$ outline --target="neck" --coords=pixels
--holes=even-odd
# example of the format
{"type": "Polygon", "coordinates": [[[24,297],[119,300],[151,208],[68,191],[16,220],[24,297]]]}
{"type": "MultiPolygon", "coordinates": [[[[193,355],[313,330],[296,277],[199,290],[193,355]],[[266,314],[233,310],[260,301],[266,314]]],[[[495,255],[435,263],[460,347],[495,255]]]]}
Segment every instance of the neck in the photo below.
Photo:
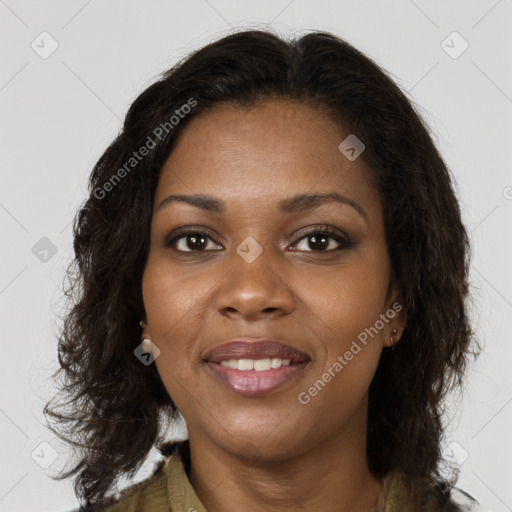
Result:
{"type": "Polygon", "coordinates": [[[190,463],[189,478],[199,498],[209,512],[238,512],[242,510],[261,510],[263,505],[266,511],[275,512],[286,510],[321,510],[327,512],[368,512],[376,503],[384,481],[372,475],[367,465],[366,452],[366,431],[362,429],[365,436],[344,436],[338,432],[330,438],[316,444],[308,443],[308,449],[299,451],[296,455],[269,462],[264,460],[250,461],[225,450],[217,444],[189,432],[190,445],[190,463]]]}

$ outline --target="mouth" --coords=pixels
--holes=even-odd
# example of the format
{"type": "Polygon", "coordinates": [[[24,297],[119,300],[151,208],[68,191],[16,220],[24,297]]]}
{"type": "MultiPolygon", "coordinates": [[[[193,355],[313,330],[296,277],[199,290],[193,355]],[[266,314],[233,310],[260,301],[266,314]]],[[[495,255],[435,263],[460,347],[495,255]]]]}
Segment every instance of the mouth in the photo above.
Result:
{"type": "Polygon", "coordinates": [[[213,377],[234,393],[246,396],[260,396],[270,393],[297,378],[311,360],[307,354],[291,346],[267,339],[259,340],[244,338],[223,344],[207,352],[203,358],[213,377]]]}

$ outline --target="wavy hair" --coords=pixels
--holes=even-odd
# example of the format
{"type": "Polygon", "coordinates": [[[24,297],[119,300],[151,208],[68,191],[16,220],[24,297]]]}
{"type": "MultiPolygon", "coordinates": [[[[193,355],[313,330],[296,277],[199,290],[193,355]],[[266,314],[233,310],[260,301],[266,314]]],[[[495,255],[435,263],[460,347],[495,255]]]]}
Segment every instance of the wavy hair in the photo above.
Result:
{"type": "Polygon", "coordinates": [[[345,41],[329,33],[314,31],[287,41],[269,31],[252,30],[233,33],[199,49],[167,71],[137,97],[128,110],[122,129],[94,166],[88,182],[89,194],[73,220],[74,258],[67,268],[65,294],[69,304],[58,340],[59,375],[63,377],[59,393],[43,408],[51,430],[81,453],[75,466],[55,479],[76,475],[73,490],[89,506],[103,503],[121,476],[134,476],[154,446],[164,453],[170,453],[174,444],[164,440],[163,424],[177,420],[177,411],[160,378],[155,365],[143,366],[133,353],[140,342],[140,319],[145,317],[141,286],[147,256],[154,195],[161,169],[184,125],[219,102],[248,107],[266,99],[277,98],[304,103],[326,112],[345,131],[356,134],[367,146],[361,157],[370,169],[381,196],[392,276],[400,290],[408,322],[395,351],[384,350],[369,390],[367,457],[371,472],[382,477],[395,470],[403,474],[420,510],[425,503],[435,503],[439,510],[455,510],[447,498],[459,474],[447,479],[442,476],[443,400],[448,392],[462,387],[469,355],[479,355],[471,346],[473,335],[468,316],[468,277],[470,248],[451,176],[416,106],[379,65],[345,41]],[[134,152],[152,140],[153,145],[144,158],[133,162],[134,152]]]}

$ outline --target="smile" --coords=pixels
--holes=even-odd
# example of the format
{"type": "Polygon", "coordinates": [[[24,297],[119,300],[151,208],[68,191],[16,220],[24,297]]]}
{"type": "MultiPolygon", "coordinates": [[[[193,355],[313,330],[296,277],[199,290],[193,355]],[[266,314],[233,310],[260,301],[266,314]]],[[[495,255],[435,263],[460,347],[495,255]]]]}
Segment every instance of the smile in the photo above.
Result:
{"type": "Polygon", "coordinates": [[[302,372],[309,361],[297,363],[292,363],[288,360],[282,360],[279,358],[263,359],[256,360],[246,359],[221,361],[221,363],[207,362],[207,366],[213,376],[228,389],[237,394],[249,397],[253,397],[266,395],[292,381],[302,372]]]}

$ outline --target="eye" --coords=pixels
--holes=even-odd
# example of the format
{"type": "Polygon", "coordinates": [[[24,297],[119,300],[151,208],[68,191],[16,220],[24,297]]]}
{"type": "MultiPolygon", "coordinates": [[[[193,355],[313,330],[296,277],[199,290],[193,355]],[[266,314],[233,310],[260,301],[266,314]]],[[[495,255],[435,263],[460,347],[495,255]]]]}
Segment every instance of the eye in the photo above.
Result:
{"type": "Polygon", "coordinates": [[[295,244],[306,239],[310,239],[310,244],[306,241],[304,245],[308,246],[314,250],[312,251],[308,251],[308,249],[298,249],[301,250],[306,250],[307,252],[331,252],[345,249],[353,245],[354,245],[344,233],[330,226],[315,227],[304,233],[295,244]]]}
{"type": "MultiPolygon", "coordinates": [[[[315,252],[332,252],[349,248],[355,244],[349,240],[347,235],[339,230],[330,226],[322,226],[313,228],[301,233],[302,236],[296,241],[294,245],[298,244],[303,240],[310,238],[309,248],[313,251],[303,248],[299,248],[298,251],[315,252]]],[[[199,229],[189,230],[172,234],[165,240],[164,245],[173,248],[179,252],[204,252],[208,250],[222,250],[222,246],[216,244],[208,232],[199,229]],[[212,249],[211,245],[218,247],[212,249]]]]}
{"type": "Polygon", "coordinates": [[[174,248],[180,252],[202,252],[208,248],[208,241],[214,242],[207,232],[196,229],[183,232],[165,241],[165,246],[174,248]]]}

